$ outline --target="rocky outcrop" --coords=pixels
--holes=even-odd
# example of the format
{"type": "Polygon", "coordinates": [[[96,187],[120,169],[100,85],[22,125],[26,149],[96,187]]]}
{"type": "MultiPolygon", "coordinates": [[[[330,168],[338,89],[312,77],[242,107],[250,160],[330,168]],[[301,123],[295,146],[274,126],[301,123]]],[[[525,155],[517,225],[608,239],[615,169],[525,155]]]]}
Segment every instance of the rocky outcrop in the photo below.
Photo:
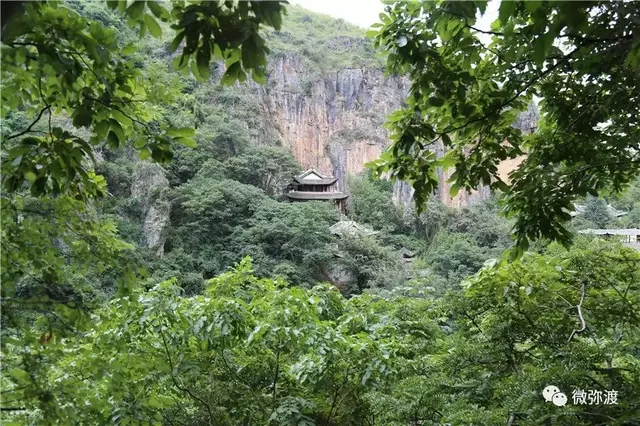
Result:
{"type": "Polygon", "coordinates": [[[314,168],[321,172],[337,177],[340,189],[344,190],[347,175],[362,172],[366,163],[377,158],[388,145],[387,133],[382,126],[388,114],[400,107],[408,90],[408,80],[396,77],[385,77],[381,69],[343,68],[329,74],[313,77],[314,70],[307,69],[299,56],[294,54],[287,54],[271,59],[268,82],[265,88],[261,88],[263,111],[280,135],[283,142],[292,152],[304,168],[314,168]]]}
{"type": "MultiPolygon", "coordinates": [[[[439,169],[437,175],[439,182],[437,193],[438,198],[446,205],[454,207],[461,207],[473,205],[488,199],[491,195],[491,189],[487,186],[481,186],[475,190],[471,191],[461,190],[454,196],[451,195],[451,191],[452,183],[448,182],[454,171],[452,168],[446,171],[439,169]]],[[[410,184],[403,182],[395,182],[393,193],[393,199],[396,204],[406,206],[412,203],[414,191],[410,184]]],[[[517,157],[517,158],[505,160],[498,164],[498,176],[504,181],[508,183],[509,179],[509,173],[517,168],[524,159],[524,157],[517,157]]],[[[446,154],[446,149],[439,140],[434,147],[437,156],[440,157],[446,154]]],[[[524,125],[532,125],[531,121],[524,125]]]]}
{"type": "Polygon", "coordinates": [[[162,256],[164,252],[164,245],[166,237],[166,230],[169,223],[170,209],[170,204],[167,198],[167,193],[169,186],[169,182],[165,175],[164,169],[156,163],[140,162],[134,167],[133,181],[131,192],[132,197],[138,198],[141,202],[143,215],[143,229],[147,247],[151,250],[158,256],[162,256]]]}
{"type": "MultiPolygon", "coordinates": [[[[304,168],[313,168],[323,173],[337,177],[339,190],[346,191],[346,175],[362,172],[366,163],[376,159],[389,145],[388,133],[383,127],[386,117],[401,106],[408,92],[410,81],[406,78],[384,75],[383,69],[369,68],[344,68],[328,73],[320,74],[297,54],[289,53],[270,58],[267,84],[263,86],[252,85],[261,98],[262,113],[271,127],[267,131],[275,132],[304,168]]],[[[450,194],[451,184],[446,183],[452,172],[439,171],[440,184],[437,194],[444,203],[451,206],[466,206],[488,198],[490,194],[489,188],[481,188],[471,192],[461,191],[453,198],[450,194]]],[[[515,125],[527,133],[536,127],[539,116],[536,106],[532,104],[526,112],[521,115],[515,125]]],[[[412,191],[410,185],[399,181],[394,188],[394,201],[406,205],[411,203],[412,191]]],[[[517,166],[522,159],[515,159],[500,166],[500,175],[506,180],[507,174],[517,166]]],[[[436,144],[434,148],[439,155],[444,155],[444,146],[436,144]]]]}
{"type": "Polygon", "coordinates": [[[537,129],[540,118],[539,110],[537,104],[533,101],[531,101],[528,106],[527,110],[521,113],[516,120],[514,124],[515,127],[528,134],[533,132],[537,129]]]}
{"type": "Polygon", "coordinates": [[[346,292],[350,286],[355,284],[356,277],[352,270],[347,266],[338,262],[334,262],[328,264],[324,269],[324,275],[326,280],[337,287],[342,293],[346,292]]]}

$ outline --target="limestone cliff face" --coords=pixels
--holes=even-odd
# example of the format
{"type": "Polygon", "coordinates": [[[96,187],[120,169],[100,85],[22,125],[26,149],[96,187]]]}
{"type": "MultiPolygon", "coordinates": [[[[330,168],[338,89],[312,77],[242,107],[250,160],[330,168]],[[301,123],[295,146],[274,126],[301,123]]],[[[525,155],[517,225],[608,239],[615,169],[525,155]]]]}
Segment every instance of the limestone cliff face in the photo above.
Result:
{"type": "Polygon", "coordinates": [[[263,100],[263,112],[273,125],[285,144],[305,168],[315,168],[321,172],[338,177],[339,187],[344,188],[347,175],[361,172],[367,162],[376,159],[389,144],[386,132],[382,127],[387,115],[400,107],[408,90],[408,81],[397,77],[385,77],[381,69],[344,68],[311,80],[308,75],[314,75],[313,70],[307,70],[298,56],[292,53],[271,59],[269,78],[266,87],[259,89],[263,100]]]}
{"type": "Polygon", "coordinates": [[[166,230],[169,224],[170,210],[170,204],[166,197],[166,191],[169,187],[169,182],[165,175],[164,169],[157,163],[141,162],[136,164],[133,177],[133,184],[131,190],[131,196],[140,199],[142,205],[143,219],[143,229],[147,247],[154,252],[155,256],[162,256],[164,252],[164,245],[166,237],[166,230]]]}
{"type": "MultiPolygon", "coordinates": [[[[461,207],[473,205],[489,198],[491,194],[490,188],[483,186],[472,192],[462,190],[455,196],[451,196],[451,188],[452,184],[448,182],[454,170],[451,169],[446,171],[439,169],[437,175],[439,182],[438,188],[436,194],[441,201],[446,205],[453,207],[461,207]]],[[[403,182],[397,182],[394,188],[393,199],[396,204],[408,206],[412,203],[413,197],[413,189],[410,184],[403,182]]],[[[439,158],[447,153],[442,143],[438,141],[433,148],[439,158]]]]}
{"type": "MultiPolygon", "coordinates": [[[[262,112],[267,122],[291,151],[304,168],[314,168],[321,172],[338,177],[338,185],[341,190],[345,190],[347,175],[362,172],[366,163],[377,158],[390,144],[386,130],[382,127],[388,114],[401,107],[409,89],[409,82],[407,78],[385,76],[382,69],[370,68],[344,68],[319,76],[312,69],[308,69],[303,60],[296,54],[290,53],[271,58],[267,86],[252,85],[261,98],[262,112]]],[[[454,197],[450,196],[450,185],[446,182],[452,172],[439,172],[438,196],[444,204],[457,207],[470,205],[490,197],[490,190],[484,187],[472,192],[461,191],[454,197]]],[[[537,109],[533,106],[519,117],[516,126],[527,132],[535,128],[538,118],[537,109]]],[[[398,204],[409,205],[412,201],[412,188],[407,183],[399,182],[394,186],[394,199],[398,204]]],[[[500,166],[500,171],[502,178],[522,161],[518,158],[500,166]]],[[[438,156],[445,155],[444,146],[436,144],[434,148],[438,156]]]]}

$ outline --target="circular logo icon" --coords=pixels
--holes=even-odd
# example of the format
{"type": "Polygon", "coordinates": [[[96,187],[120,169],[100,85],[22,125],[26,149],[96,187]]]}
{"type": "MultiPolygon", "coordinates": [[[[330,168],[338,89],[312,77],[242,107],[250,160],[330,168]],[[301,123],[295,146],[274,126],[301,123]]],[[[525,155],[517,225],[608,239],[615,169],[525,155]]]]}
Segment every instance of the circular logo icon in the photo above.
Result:
{"type": "Polygon", "coordinates": [[[567,396],[563,393],[560,390],[557,386],[552,385],[548,385],[543,389],[542,393],[544,398],[546,402],[551,402],[555,405],[560,407],[566,405],[567,401],[567,396]]]}
{"type": "Polygon", "coordinates": [[[546,402],[548,402],[552,401],[553,394],[560,393],[560,389],[557,387],[553,385],[547,385],[542,392],[544,398],[546,402]]]}
{"type": "Polygon", "coordinates": [[[566,405],[567,401],[567,397],[564,393],[560,392],[553,394],[552,400],[553,404],[560,407],[566,405]]]}

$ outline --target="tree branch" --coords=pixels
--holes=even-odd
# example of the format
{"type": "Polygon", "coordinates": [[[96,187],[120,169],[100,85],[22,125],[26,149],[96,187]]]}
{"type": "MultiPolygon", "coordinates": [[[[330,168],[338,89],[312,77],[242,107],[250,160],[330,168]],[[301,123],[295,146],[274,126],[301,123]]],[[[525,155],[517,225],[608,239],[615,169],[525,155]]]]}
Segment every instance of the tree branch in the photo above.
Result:
{"type": "Polygon", "coordinates": [[[222,345],[221,356],[223,364],[229,373],[235,377],[238,381],[245,385],[248,389],[253,391],[253,387],[251,383],[248,382],[238,375],[231,367],[228,363],[226,358],[225,351],[225,340],[223,335],[222,337],[222,345]]]}
{"type": "Polygon", "coordinates": [[[280,341],[278,341],[278,347],[276,355],[276,365],[275,374],[273,382],[272,401],[272,403],[275,409],[276,401],[277,381],[278,381],[280,370],[280,366],[279,361],[281,349],[280,346],[280,341]]]}
{"type": "Polygon", "coordinates": [[[53,137],[52,132],[51,121],[52,117],[51,106],[45,99],[44,95],[42,91],[42,72],[41,70],[38,76],[38,88],[41,99],[45,107],[48,111],[48,126],[49,136],[52,142],[53,142],[53,137]]]}
{"type": "Polygon", "coordinates": [[[476,328],[482,333],[482,330],[478,324],[476,323],[475,318],[470,315],[466,312],[462,312],[465,317],[469,319],[476,328]]]}
{"type": "MultiPolygon", "coordinates": [[[[565,34],[559,34],[555,36],[558,38],[566,38],[575,39],[591,43],[609,42],[623,40],[633,40],[633,34],[611,37],[597,38],[585,36],[574,33],[567,33],[565,34]]],[[[464,19],[466,27],[476,32],[489,35],[506,36],[505,32],[491,31],[483,30],[468,24],[467,17],[449,10],[441,9],[446,13],[464,19]]],[[[508,34],[529,37],[541,36],[544,34],[536,33],[527,34],[520,31],[514,31],[508,34]]]]}
{"type": "Polygon", "coordinates": [[[85,95],[84,97],[89,100],[91,100],[99,103],[109,108],[114,109],[118,111],[128,118],[133,122],[137,123],[145,127],[147,125],[143,122],[130,116],[118,107],[111,105],[99,99],[88,96],[85,95]]]}
{"type": "Polygon", "coordinates": [[[171,371],[170,374],[172,380],[177,389],[187,394],[188,396],[202,404],[208,412],[209,418],[208,424],[212,425],[213,414],[209,405],[205,400],[199,397],[186,387],[179,384],[174,374],[174,367],[171,355],[165,337],[164,333],[160,328],[159,332],[162,338],[163,345],[166,353],[171,371]]]}
{"type": "Polygon", "coordinates": [[[336,406],[338,395],[339,397],[339,392],[343,389],[348,379],[348,375],[350,371],[350,366],[345,373],[344,377],[341,383],[336,389],[336,391],[333,398],[332,403],[326,422],[328,425],[331,424],[330,421],[333,415],[334,408],[335,410],[336,408],[336,413],[339,406],[340,405],[336,406]]]}
{"type": "Polygon", "coordinates": [[[21,136],[27,133],[31,132],[32,127],[39,122],[41,118],[45,111],[50,110],[51,107],[47,104],[40,112],[37,117],[27,128],[27,129],[21,132],[7,137],[6,140],[10,140],[21,136]]]}
{"type": "Polygon", "coordinates": [[[574,329],[568,339],[567,343],[571,341],[575,334],[581,333],[585,331],[587,327],[586,323],[583,316],[582,309],[582,305],[584,301],[586,294],[587,289],[586,282],[583,280],[582,285],[580,301],[576,306],[579,318],[581,322],[581,329],[574,329]]]}
{"type": "Polygon", "coordinates": [[[532,79],[520,90],[514,95],[501,103],[502,104],[492,111],[474,119],[468,120],[465,124],[451,128],[444,128],[446,129],[438,134],[442,135],[456,131],[464,128],[470,124],[487,119],[492,115],[501,110],[515,100],[535,83],[550,73],[557,68],[579,50],[579,47],[563,57],[564,61],[559,61],[536,77],[532,79]]]}

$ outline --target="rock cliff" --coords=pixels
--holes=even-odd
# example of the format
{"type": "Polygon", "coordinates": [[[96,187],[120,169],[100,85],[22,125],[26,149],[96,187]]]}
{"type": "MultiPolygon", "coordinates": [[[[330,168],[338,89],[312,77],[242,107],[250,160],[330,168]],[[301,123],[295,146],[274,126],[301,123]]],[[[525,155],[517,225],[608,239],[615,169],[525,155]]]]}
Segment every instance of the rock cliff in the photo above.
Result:
{"type": "MultiPolygon", "coordinates": [[[[338,186],[345,191],[346,176],[362,172],[366,163],[375,159],[390,145],[386,130],[382,127],[388,115],[401,106],[409,88],[409,82],[407,78],[385,76],[382,69],[372,68],[343,68],[314,78],[309,76],[317,75],[297,54],[291,53],[271,58],[267,85],[263,87],[254,86],[261,96],[262,112],[266,119],[304,168],[315,168],[321,172],[338,177],[338,186]]],[[[446,183],[450,173],[440,171],[439,177],[442,182],[437,193],[442,202],[451,206],[466,206],[487,198],[491,195],[487,187],[473,192],[462,191],[454,197],[450,197],[450,184],[446,183]]],[[[411,204],[412,192],[410,185],[398,181],[394,188],[394,201],[406,205],[411,204]]],[[[533,107],[518,119],[517,125],[527,131],[535,127],[537,120],[537,110],[533,107]]],[[[504,176],[518,164],[520,160],[513,160],[499,169],[504,176]]],[[[436,145],[435,149],[439,156],[445,154],[443,145],[436,145]]]]}
{"type": "MultiPolygon", "coordinates": [[[[266,84],[261,86],[250,82],[247,92],[251,97],[249,102],[257,101],[260,116],[250,124],[260,128],[257,139],[278,140],[289,149],[304,168],[314,168],[325,174],[336,176],[340,190],[346,190],[347,175],[361,173],[366,163],[376,159],[389,145],[388,133],[383,127],[388,115],[402,106],[410,87],[410,81],[407,77],[385,76],[383,58],[377,57],[370,42],[364,38],[364,30],[328,16],[315,14],[296,6],[291,6],[282,30],[269,34],[269,44],[272,51],[269,60],[266,84]]],[[[468,194],[462,191],[454,198],[449,195],[450,185],[443,183],[438,192],[443,203],[454,206],[464,206],[485,198],[489,195],[485,188],[468,194]]],[[[410,204],[412,192],[409,184],[397,183],[394,189],[394,199],[401,204],[410,204]]],[[[530,111],[519,120],[518,125],[528,130],[537,119],[536,111],[530,111]]],[[[216,81],[223,71],[224,64],[219,64],[213,74],[216,81]]],[[[237,84],[236,90],[247,91],[247,86],[237,84]]],[[[443,147],[435,146],[435,150],[442,155],[443,147]]],[[[440,173],[443,182],[449,177],[440,173]]]]}
{"type": "Polygon", "coordinates": [[[166,191],[169,187],[169,182],[165,175],[164,169],[156,163],[142,162],[136,164],[134,171],[132,182],[131,193],[132,197],[137,198],[141,201],[143,216],[143,229],[147,247],[154,252],[155,255],[162,256],[164,252],[164,245],[166,237],[166,230],[169,224],[170,204],[166,197],[166,191]]]}
{"type": "Polygon", "coordinates": [[[339,186],[344,189],[347,175],[362,172],[366,163],[377,158],[388,145],[387,133],[382,127],[387,115],[399,107],[408,91],[408,80],[396,77],[385,77],[382,69],[354,68],[342,68],[309,81],[309,76],[314,74],[313,70],[307,69],[297,54],[286,54],[271,59],[267,86],[259,89],[262,97],[263,112],[269,119],[279,134],[285,146],[289,148],[304,168],[315,168],[322,172],[339,178],[339,186]]]}

